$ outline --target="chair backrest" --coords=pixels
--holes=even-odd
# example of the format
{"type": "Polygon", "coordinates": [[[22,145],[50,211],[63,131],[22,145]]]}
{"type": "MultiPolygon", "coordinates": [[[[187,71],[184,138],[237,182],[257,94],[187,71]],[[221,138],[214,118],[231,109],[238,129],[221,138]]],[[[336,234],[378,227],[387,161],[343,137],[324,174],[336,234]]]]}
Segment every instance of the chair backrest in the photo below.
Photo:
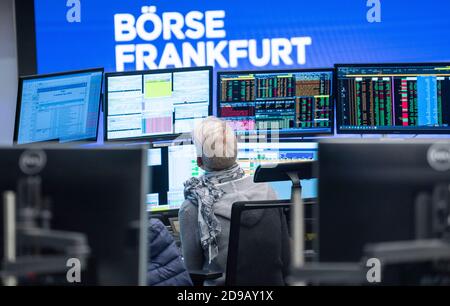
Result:
{"type": "Polygon", "coordinates": [[[275,274],[282,275],[283,270],[287,270],[289,264],[288,260],[290,255],[288,227],[285,215],[291,206],[291,200],[280,200],[276,201],[260,201],[238,202],[234,203],[232,208],[225,284],[228,286],[251,285],[283,285],[283,280],[279,277],[271,277],[275,274]],[[264,210],[259,226],[248,228],[242,225],[241,219],[245,214],[257,210],[264,210]],[[274,262],[277,262],[280,269],[279,273],[273,273],[274,262]],[[281,252],[285,252],[284,256],[285,260],[276,260],[282,256],[281,252]],[[267,270],[261,267],[269,267],[267,270]]]}

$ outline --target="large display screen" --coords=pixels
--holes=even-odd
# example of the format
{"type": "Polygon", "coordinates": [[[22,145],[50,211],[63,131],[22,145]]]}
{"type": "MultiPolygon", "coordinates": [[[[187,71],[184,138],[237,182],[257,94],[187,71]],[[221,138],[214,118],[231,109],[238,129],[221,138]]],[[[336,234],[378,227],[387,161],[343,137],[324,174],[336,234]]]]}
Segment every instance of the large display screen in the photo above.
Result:
{"type": "Polygon", "coordinates": [[[348,1],[336,0],[309,1],[287,0],[280,2],[264,0],[188,0],[135,0],[119,1],[99,0],[91,1],[69,0],[35,0],[35,21],[38,73],[44,73],[104,66],[106,71],[116,71],[211,65],[218,70],[237,69],[241,70],[332,67],[336,63],[399,62],[426,62],[450,60],[450,20],[450,0],[419,0],[399,1],[367,0],[348,1]]]}
{"type": "MultiPolygon", "coordinates": [[[[183,183],[191,177],[199,177],[205,173],[197,164],[197,155],[194,144],[185,144],[179,145],[157,147],[153,148],[148,151],[148,163],[150,175],[159,179],[153,180],[149,189],[150,193],[147,196],[147,207],[148,211],[156,212],[179,209],[184,201],[184,187],[183,183]]],[[[244,171],[246,175],[254,175],[255,171],[259,165],[263,164],[305,160],[317,160],[318,156],[318,148],[317,143],[306,142],[290,143],[238,143],[238,152],[237,161],[244,171]]],[[[273,182],[269,184],[275,191],[279,199],[290,199],[292,182],[273,182]]],[[[317,179],[310,180],[302,180],[302,198],[317,198],[317,179]]]]}

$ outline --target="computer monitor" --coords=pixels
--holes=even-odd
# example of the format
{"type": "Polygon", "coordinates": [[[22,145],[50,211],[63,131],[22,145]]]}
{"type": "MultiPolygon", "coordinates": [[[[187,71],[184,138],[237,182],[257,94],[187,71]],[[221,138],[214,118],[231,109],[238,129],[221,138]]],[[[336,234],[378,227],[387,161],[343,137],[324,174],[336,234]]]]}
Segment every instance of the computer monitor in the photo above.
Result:
{"type": "Polygon", "coordinates": [[[212,97],[212,67],[198,67],[194,68],[180,68],[132,72],[107,73],[105,77],[106,95],[104,130],[105,141],[118,140],[174,138],[182,134],[191,132],[195,124],[212,113],[211,103],[212,97]]]}
{"type": "Polygon", "coordinates": [[[313,70],[258,71],[219,72],[217,76],[218,89],[217,96],[217,112],[219,117],[228,121],[236,131],[240,138],[251,139],[257,133],[260,137],[285,138],[326,134],[332,134],[334,127],[333,119],[334,113],[332,92],[333,69],[315,69],[313,70]]]}
{"type": "MultiPolygon", "coordinates": [[[[174,145],[155,147],[149,150],[148,161],[150,175],[158,179],[152,180],[149,193],[147,199],[148,210],[155,213],[179,209],[184,200],[184,187],[183,183],[191,177],[200,177],[204,172],[197,164],[197,154],[194,144],[185,144],[183,145],[174,145]]],[[[238,162],[244,170],[247,175],[253,175],[258,165],[265,163],[304,159],[317,159],[317,143],[238,143],[238,162]]],[[[274,182],[270,183],[276,192],[279,199],[290,199],[292,182],[274,182]]],[[[302,181],[304,198],[317,198],[317,179],[302,181]]]]}
{"type": "Polygon", "coordinates": [[[414,240],[417,232],[415,218],[423,216],[415,213],[416,202],[424,191],[430,198],[434,187],[445,183],[447,192],[450,181],[450,143],[430,140],[351,140],[330,140],[319,142],[319,203],[318,208],[319,232],[319,240],[318,249],[320,261],[327,262],[358,262],[362,259],[364,246],[371,243],[414,240]]]}
{"type": "MultiPolygon", "coordinates": [[[[18,181],[31,175],[40,177],[42,182],[42,195],[50,199],[50,210],[52,214],[51,229],[81,233],[86,235],[90,253],[87,266],[81,272],[81,285],[145,285],[147,269],[147,214],[145,210],[145,196],[148,188],[146,165],[146,148],[108,149],[79,149],[26,147],[20,148],[8,148],[0,149],[0,168],[3,172],[0,176],[0,195],[7,190],[17,191],[18,181]]],[[[65,282],[66,273],[70,267],[66,267],[64,262],[64,281],[58,285],[70,284],[65,282]]],[[[3,225],[0,229],[1,249],[3,246],[3,225]]],[[[3,222],[3,206],[0,210],[1,222],[3,222]]],[[[28,277],[21,279],[26,283],[28,277]]]]}
{"type": "Polygon", "coordinates": [[[33,76],[19,77],[19,84],[14,136],[14,143],[23,144],[54,141],[59,142],[82,141],[95,141],[97,136],[103,77],[103,68],[33,76]]]}
{"type": "MultiPolygon", "coordinates": [[[[318,148],[317,143],[311,142],[279,143],[274,142],[264,143],[250,143],[238,143],[238,162],[248,175],[253,175],[257,167],[262,164],[286,162],[296,160],[318,160],[318,148]]],[[[271,182],[269,183],[275,191],[279,199],[291,199],[291,195],[292,181],[285,181],[283,182],[271,182]]],[[[312,179],[310,180],[302,180],[302,197],[306,199],[313,199],[317,198],[318,179],[312,179]]]]}
{"type": "Polygon", "coordinates": [[[193,177],[198,177],[205,172],[197,165],[197,156],[195,146],[191,144],[185,144],[183,145],[165,145],[158,147],[154,147],[148,150],[148,167],[150,175],[156,179],[152,180],[147,197],[147,207],[150,212],[161,212],[179,209],[184,200],[184,182],[193,177]]]}
{"type": "Polygon", "coordinates": [[[337,122],[337,132],[344,134],[390,134],[394,133],[409,134],[435,134],[450,133],[450,63],[404,63],[400,64],[340,64],[335,66],[337,82],[336,91],[337,106],[336,110],[337,122]]]}

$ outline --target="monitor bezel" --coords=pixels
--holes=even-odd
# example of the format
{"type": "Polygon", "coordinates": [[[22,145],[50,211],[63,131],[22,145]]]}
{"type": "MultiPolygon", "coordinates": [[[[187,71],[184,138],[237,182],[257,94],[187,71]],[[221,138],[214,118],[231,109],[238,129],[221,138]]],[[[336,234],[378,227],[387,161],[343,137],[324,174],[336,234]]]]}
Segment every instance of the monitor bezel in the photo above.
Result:
{"type": "Polygon", "coordinates": [[[64,142],[64,143],[87,142],[97,142],[98,138],[99,126],[101,107],[102,107],[104,74],[104,68],[97,67],[99,68],[94,68],[78,70],[67,71],[45,74],[38,74],[22,76],[19,76],[17,98],[14,129],[13,140],[14,145],[28,145],[36,143],[42,143],[55,142],[60,140],[51,140],[39,141],[21,144],[18,144],[18,137],[20,121],[20,117],[22,101],[22,96],[23,82],[26,80],[31,80],[47,78],[70,75],[88,73],[97,72],[101,72],[102,76],[100,87],[99,102],[98,100],[99,105],[97,115],[97,125],[96,130],[95,137],[87,138],[64,142]]]}
{"type": "MultiPolygon", "coordinates": [[[[334,127],[335,123],[334,114],[335,107],[334,94],[334,77],[335,69],[333,68],[311,68],[303,69],[282,69],[260,70],[242,70],[218,71],[216,75],[216,85],[217,93],[215,103],[217,113],[217,117],[222,118],[220,112],[220,97],[221,87],[220,80],[223,75],[255,74],[288,73],[318,72],[332,72],[332,77],[331,84],[332,88],[330,92],[330,109],[331,107],[330,120],[331,124],[328,132],[309,132],[287,133],[279,133],[277,139],[280,142],[286,142],[297,141],[302,138],[309,137],[327,136],[334,135],[334,127]]],[[[249,133],[246,132],[238,135],[238,141],[248,140],[252,138],[251,135],[259,135],[263,134],[267,136],[267,133],[261,133],[256,130],[253,130],[249,133]]]]}
{"type": "Polygon", "coordinates": [[[213,112],[213,66],[200,66],[198,67],[168,68],[166,69],[142,70],[135,71],[113,72],[105,73],[105,85],[103,117],[103,138],[104,142],[111,142],[134,141],[146,140],[151,142],[156,141],[174,140],[183,135],[187,133],[173,133],[156,135],[152,135],[132,137],[108,139],[108,91],[108,78],[110,77],[153,74],[166,73],[171,73],[195,71],[209,71],[209,95],[208,116],[211,116],[213,112]]]}
{"type": "Polygon", "coordinates": [[[420,129],[420,128],[408,130],[389,129],[377,130],[363,130],[358,131],[341,128],[342,123],[342,114],[341,110],[342,102],[338,94],[338,69],[342,67],[376,67],[401,67],[416,66],[420,67],[433,66],[450,66],[450,62],[421,62],[417,63],[411,62],[397,62],[392,63],[376,63],[336,64],[334,66],[334,90],[336,118],[336,134],[349,135],[349,134],[358,135],[374,134],[381,135],[417,135],[421,134],[436,135],[441,135],[450,134],[450,127],[446,130],[420,129]]]}

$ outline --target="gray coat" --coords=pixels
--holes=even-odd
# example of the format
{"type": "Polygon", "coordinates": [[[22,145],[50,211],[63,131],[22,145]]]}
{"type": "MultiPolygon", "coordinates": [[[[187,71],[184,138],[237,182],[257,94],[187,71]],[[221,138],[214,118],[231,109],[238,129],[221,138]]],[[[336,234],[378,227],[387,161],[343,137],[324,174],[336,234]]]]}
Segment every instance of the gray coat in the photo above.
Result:
{"type": "MultiPolygon", "coordinates": [[[[224,195],[214,206],[214,211],[221,225],[221,232],[218,238],[219,255],[209,264],[208,252],[202,249],[200,242],[200,236],[198,224],[198,208],[187,199],[182,205],[179,211],[180,233],[183,254],[188,270],[199,270],[224,271],[224,276],[217,280],[206,283],[205,285],[224,285],[228,250],[231,212],[232,204],[239,201],[276,200],[277,196],[274,190],[266,183],[253,183],[253,177],[248,176],[237,180],[217,185],[225,191],[224,195]]],[[[270,236],[272,234],[267,232],[276,229],[283,231],[283,238],[275,240],[274,252],[283,254],[275,254],[274,265],[282,266],[282,261],[288,259],[288,247],[289,241],[285,220],[280,223],[280,214],[268,213],[264,213],[264,210],[255,210],[244,213],[241,220],[242,225],[254,232],[257,232],[260,237],[270,236]]],[[[262,256],[258,253],[256,254],[249,254],[249,256],[262,256]]],[[[262,250],[255,250],[256,253],[262,250]]]]}

